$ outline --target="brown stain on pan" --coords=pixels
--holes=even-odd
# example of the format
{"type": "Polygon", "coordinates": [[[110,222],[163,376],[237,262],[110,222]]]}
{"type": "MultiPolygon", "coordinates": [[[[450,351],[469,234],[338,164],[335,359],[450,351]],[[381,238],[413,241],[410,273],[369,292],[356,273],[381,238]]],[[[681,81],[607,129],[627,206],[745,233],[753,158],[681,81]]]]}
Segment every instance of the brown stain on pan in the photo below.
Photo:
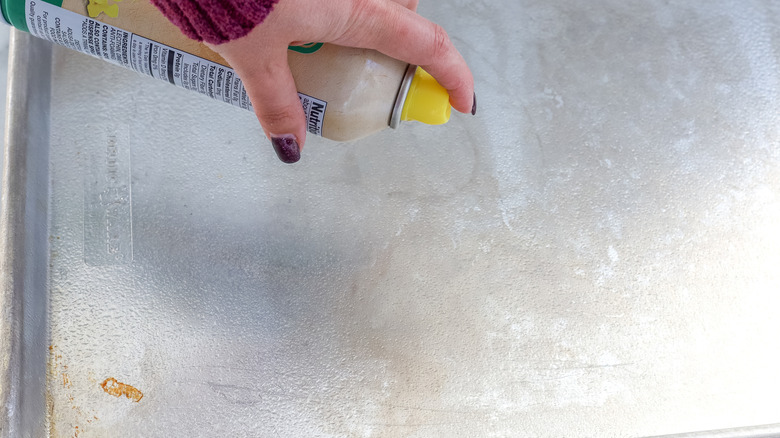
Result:
{"type": "Polygon", "coordinates": [[[61,379],[63,387],[68,388],[72,388],[70,377],[68,373],[68,366],[62,362],[62,355],[55,351],[55,346],[51,345],[50,344],[49,349],[52,361],[52,366],[50,370],[51,373],[61,379]]]}
{"type": "MultiPolygon", "coordinates": [[[[59,436],[56,431],[62,429],[60,424],[55,424],[56,414],[58,410],[55,401],[55,397],[53,391],[56,389],[51,385],[60,386],[56,391],[61,393],[67,401],[64,405],[70,407],[70,414],[65,414],[65,416],[69,420],[63,420],[71,425],[73,434],[72,437],[76,438],[91,424],[100,419],[92,413],[85,412],[77,402],[75,393],[73,387],[73,380],[68,370],[68,366],[56,345],[49,345],[48,388],[46,392],[46,401],[48,413],[48,422],[51,436],[59,436]]],[[[58,407],[61,415],[63,414],[62,408],[58,407]]],[[[75,375],[78,381],[78,373],[75,375]]]]}
{"type": "Polygon", "coordinates": [[[116,397],[124,396],[129,399],[133,400],[135,402],[139,402],[143,397],[143,393],[132,386],[119,382],[114,377],[109,377],[101,383],[101,386],[105,392],[116,397]]]}

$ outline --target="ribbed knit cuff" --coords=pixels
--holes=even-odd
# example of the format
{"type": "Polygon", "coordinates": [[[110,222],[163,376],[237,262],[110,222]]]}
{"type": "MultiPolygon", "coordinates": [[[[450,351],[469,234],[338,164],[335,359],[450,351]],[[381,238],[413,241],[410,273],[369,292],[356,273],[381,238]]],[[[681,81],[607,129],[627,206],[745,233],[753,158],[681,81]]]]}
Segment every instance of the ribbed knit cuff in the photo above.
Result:
{"type": "Polygon", "coordinates": [[[265,19],[279,0],[151,0],[154,5],[174,24],[187,36],[197,41],[203,41],[213,44],[218,44],[239,38],[247,34],[265,19]]]}

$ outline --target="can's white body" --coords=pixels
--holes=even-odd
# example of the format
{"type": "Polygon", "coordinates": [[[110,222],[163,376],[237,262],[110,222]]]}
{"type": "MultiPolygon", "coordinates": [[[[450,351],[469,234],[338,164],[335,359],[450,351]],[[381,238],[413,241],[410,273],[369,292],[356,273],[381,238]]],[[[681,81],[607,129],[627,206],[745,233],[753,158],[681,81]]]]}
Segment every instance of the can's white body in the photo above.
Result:
{"type": "MultiPolygon", "coordinates": [[[[203,45],[187,38],[148,2],[131,2],[113,3],[119,7],[116,18],[102,13],[90,18],[86,3],[80,0],[65,0],[61,7],[39,0],[26,0],[26,25],[30,33],[70,48],[137,71],[248,110],[253,109],[241,80],[221,57],[203,45]]],[[[384,129],[390,125],[408,65],[373,50],[316,44],[305,47],[290,47],[289,62],[306,116],[308,132],[338,141],[356,140],[384,129]]]]}

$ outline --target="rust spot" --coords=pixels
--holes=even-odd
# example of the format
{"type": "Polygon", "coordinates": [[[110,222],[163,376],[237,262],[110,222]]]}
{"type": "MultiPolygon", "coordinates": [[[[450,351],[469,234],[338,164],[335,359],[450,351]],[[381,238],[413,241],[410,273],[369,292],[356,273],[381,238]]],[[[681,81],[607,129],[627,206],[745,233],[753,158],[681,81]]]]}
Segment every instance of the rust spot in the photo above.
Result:
{"type": "Polygon", "coordinates": [[[68,366],[59,351],[58,345],[48,345],[49,354],[49,364],[47,372],[47,379],[49,383],[46,396],[51,432],[51,436],[61,436],[56,431],[60,425],[55,423],[58,413],[65,418],[60,419],[61,423],[68,425],[71,429],[73,438],[77,438],[88,426],[98,419],[91,411],[85,412],[78,404],[73,390],[74,386],[82,376],[77,372],[71,376],[68,370],[68,366]],[[56,392],[67,401],[58,408],[55,402],[56,392]],[[70,411],[62,411],[69,406],[70,411]],[[62,386],[55,385],[61,381],[62,386]],[[92,417],[87,419],[88,415],[92,417]]]}
{"type": "Polygon", "coordinates": [[[116,397],[124,396],[138,403],[143,397],[143,393],[137,389],[129,385],[119,382],[115,378],[111,377],[104,380],[101,384],[101,386],[105,392],[116,397]]]}

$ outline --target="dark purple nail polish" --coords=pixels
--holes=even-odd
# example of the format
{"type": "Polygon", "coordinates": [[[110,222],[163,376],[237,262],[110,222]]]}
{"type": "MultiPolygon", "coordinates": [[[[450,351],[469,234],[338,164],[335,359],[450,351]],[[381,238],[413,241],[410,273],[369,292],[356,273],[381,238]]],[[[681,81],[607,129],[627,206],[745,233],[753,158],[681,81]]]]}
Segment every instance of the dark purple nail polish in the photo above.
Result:
{"type": "Polygon", "coordinates": [[[472,115],[476,115],[477,109],[477,102],[476,93],[474,93],[473,104],[472,110],[471,113],[472,115]]]}
{"type": "Polygon", "coordinates": [[[300,160],[300,151],[298,143],[294,135],[289,134],[277,136],[272,135],[271,139],[275,151],[280,160],[285,163],[294,163],[300,160]]]}

